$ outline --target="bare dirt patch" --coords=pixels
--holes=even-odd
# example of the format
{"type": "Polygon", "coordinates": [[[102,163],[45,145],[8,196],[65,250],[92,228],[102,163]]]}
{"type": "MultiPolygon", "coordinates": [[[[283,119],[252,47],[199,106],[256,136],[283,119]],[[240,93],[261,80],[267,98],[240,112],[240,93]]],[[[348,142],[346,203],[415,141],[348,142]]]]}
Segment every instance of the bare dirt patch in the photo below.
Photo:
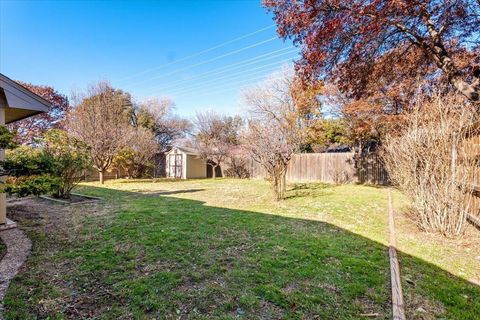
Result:
{"type": "Polygon", "coordinates": [[[70,228],[79,229],[85,217],[101,215],[105,214],[107,206],[100,202],[91,202],[76,206],[65,206],[61,204],[53,203],[49,200],[33,197],[27,197],[25,198],[10,198],[7,202],[7,210],[9,218],[19,223],[20,228],[26,231],[42,231],[46,233],[50,236],[59,236],[59,234],[70,239],[77,235],[70,228]]]}
{"type": "Polygon", "coordinates": [[[68,204],[79,204],[94,203],[100,201],[104,200],[103,199],[96,197],[92,197],[79,194],[71,194],[69,198],[57,198],[49,196],[42,196],[39,198],[46,200],[58,203],[70,205],[68,204]]]}
{"type": "Polygon", "coordinates": [[[54,257],[60,250],[73,243],[80,237],[80,231],[87,216],[92,217],[105,214],[108,208],[100,202],[96,203],[81,204],[70,206],[35,197],[11,198],[7,200],[7,213],[9,218],[17,222],[19,227],[32,239],[33,245],[32,254],[21,268],[18,273],[28,273],[30,278],[35,279],[35,285],[28,290],[35,290],[39,286],[47,285],[58,293],[59,297],[54,299],[41,299],[31,312],[40,316],[54,314],[63,310],[72,318],[85,317],[92,315],[93,304],[98,306],[98,301],[108,295],[103,288],[98,288],[98,292],[86,292],[72,283],[64,279],[63,275],[68,274],[80,262],[75,260],[67,260],[57,261],[54,257]]]}
{"type": "Polygon", "coordinates": [[[6,252],[6,247],[4,243],[0,240],[0,260],[2,259],[6,252]]]}

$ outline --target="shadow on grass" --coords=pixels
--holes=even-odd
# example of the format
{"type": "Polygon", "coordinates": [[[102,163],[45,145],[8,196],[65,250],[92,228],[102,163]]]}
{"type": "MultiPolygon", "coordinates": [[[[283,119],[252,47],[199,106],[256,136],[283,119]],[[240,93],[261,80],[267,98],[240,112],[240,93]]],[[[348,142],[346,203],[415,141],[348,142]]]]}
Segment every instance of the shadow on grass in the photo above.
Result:
{"type": "Polygon", "coordinates": [[[311,190],[326,189],[330,189],[336,186],[337,185],[322,183],[295,183],[290,190],[295,191],[300,190],[304,190],[306,189],[311,190]]]}
{"type": "Polygon", "coordinates": [[[198,192],[205,191],[205,189],[201,189],[197,188],[198,189],[185,189],[169,191],[148,192],[139,192],[143,194],[152,196],[157,195],[163,195],[163,196],[167,195],[182,194],[189,193],[193,193],[198,192]]]}
{"type": "Polygon", "coordinates": [[[395,187],[388,184],[380,184],[366,183],[356,182],[355,185],[363,186],[367,186],[373,188],[380,189],[391,188],[395,188],[395,187]]]}
{"type": "MultiPolygon", "coordinates": [[[[134,178],[130,179],[126,178],[120,179],[111,179],[107,180],[110,182],[114,182],[114,184],[128,184],[149,183],[153,183],[151,184],[160,183],[168,183],[183,182],[187,181],[186,179],[161,177],[157,177],[159,178],[144,178],[138,179],[134,178]]],[[[188,181],[205,181],[206,179],[204,178],[189,178],[188,181]]],[[[224,179],[225,178],[219,177],[215,179],[208,179],[208,180],[212,181],[224,179]]],[[[92,180],[94,181],[84,181],[87,182],[96,182],[96,180],[92,180]]]]}
{"type": "MultiPolygon", "coordinates": [[[[51,235],[34,236],[34,252],[25,269],[13,282],[5,300],[6,319],[62,318],[161,318],[204,319],[218,318],[273,319],[293,318],[304,319],[358,319],[367,314],[378,314],[377,319],[391,319],[388,248],[379,243],[324,222],[290,218],[247,211],[208,206],[200,201],[170,197],[164,194],[157,197],[142,196],[135,192],[122,191],[93,187],[84,187],[81,192],[105,198],[109,204],[121,201],[125,205],[108,215],[87,217],[82,231],[55,253],[50,251],[49,241],[56,241],[51,235]]],[[[480,311],[480,288],[437,267],[418,258],[400,253],[402,272],[406,297],[408,318],[421,318],[476,319],[480,311]]],[[[31,234],[39,231],[37,224],[27,231],[31,234]]],[[[21,224],[28,225],[28,221],[16,216],[21,224]]]]}
{"type": "Polygon", "coordinates": [[[303,197],[312,195],[319,196],[325,195],[327,193],[332,193],[337,185],[333,184],[319,183],[294,183],[288,191],[288,196],[284,199],[289,199],[303,197]]]}

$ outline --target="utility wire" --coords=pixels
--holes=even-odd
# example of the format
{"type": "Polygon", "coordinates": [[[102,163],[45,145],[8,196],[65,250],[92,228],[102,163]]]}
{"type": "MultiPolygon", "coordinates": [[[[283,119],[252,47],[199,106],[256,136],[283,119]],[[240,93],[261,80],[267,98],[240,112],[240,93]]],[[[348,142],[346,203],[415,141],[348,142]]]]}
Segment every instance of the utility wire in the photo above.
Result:
{"type": "Polygon", "coordinates": [[[217,68],[198,74],[186,79],[181,79],[171,82],[165,86],[154,86],[148,87],[145,89],[155,88],[155,91],[165,91],[169,89],[175,88],[182,84],[192,82],[192,81],[206,78],[210,76],[222,74],[231,71],[248,66],[253,65],[279,57],[284,56],[288,54],[296,53],[298,51],[295,49],[292,50],[293,46],[285,48],[251,58],[217,68]]]}
{"type": "Polygon", "coordinates": [[[239,86],[239,85],[242,86],[240,89],[253,85],[258,82],[264,80],[270,79],[273,80],[282,79],[282,77],[273,78],[269,78],[268,75],[264,75],[266,76],[261,76],[249,79],[246,79],[237,83],[224,86],[216,88],[216,90],[212,91],[204,92],[195,96],[197,98],[213,95],[215,95],[229,91],[239,86]],[[250,83],[255,80],[255,83],[250,83]]]}
{"type": "Polygon", "coordinates": [[[118,82],[122,82],[126,80],[132,79],[150,72],[155,71],[174,64],[196,57],[209,52],[228,45],[262,32],[275,27],[275,24],[265,27],[253,32],[243,35],[233,39],[214,46],[192,54],[176,60],[156,67],[149,69],[147,69],[129,76],[117,80],[118,82]]]}
{"type": "Polygon", "coordinates": [[[249,69],[239,72],[231,74],[224,75],[224,76],[212,79],[209,81],[199,83],[195,83],[191,85],[179,88],[175,90],[168,92],[168,94],[177,94],[190,91],[199,89],[208,88],[212,85],[214,85],[218,83],[225,84],[225,80],[229,81],[234,80],[238,78],[242,78],[261,73],[265,73],[267,71],[272,71],[278,67],[283,63],[292,61],[292,58],[286,59],[257,67],[258,68],[249,69]],[[266,68],[268,70],[262,70],[266,68]]]}
{"type": "MultiPolygon", "coordinates": [[[[225,91],[232,89],[239,85],[245,84],[246,85],[253,85],[260,80],[271,79],[276,79],[274,78],[270,78],[271,74],[261,74],[263,75],[256,76],[252,78],[244,79],[240,79],[232,82],[224,83],[221,85],[219,85],[211,87],[212,90],[208,90],[200,89],[201,93],[203,90],[203,93],[197,94],[195,93],[199,91],[199,89],[198,88],[194,90],[188,91],[184,93],[178,94],[179,95],[183,95],[186,93],[191,94],[195,94],[195,97],[199,97],[218,93],[218,90],[222,89],[226,89],[225,91]]],[[[175,94],[171,95],[175,97],[175,94]]],[[[277,77],[280,78],[282,77],[277,77]]]]}
{"type": "Polygon", "coordinates": [[[216,61],[221,59],[244,51],[264,44],[278,39],[276,36],[271,38],[267,39],[245,47],[229,52],[201,62],[186,66],[187,67],[180,68],[167,73],[156,76],[146,79],[141,80],[131,85],[133,86],[138,86],[138,84],[172,75],[177,74],[180,72],[187,70],[216,61]]]}

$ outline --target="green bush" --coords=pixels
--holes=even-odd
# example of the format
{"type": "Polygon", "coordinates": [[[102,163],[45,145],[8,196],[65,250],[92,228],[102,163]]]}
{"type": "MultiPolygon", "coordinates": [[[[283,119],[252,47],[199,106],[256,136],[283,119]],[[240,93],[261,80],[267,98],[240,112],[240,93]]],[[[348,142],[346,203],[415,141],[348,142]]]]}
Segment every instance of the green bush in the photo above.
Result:
{"type": "Polygon", "coordinates": [[[52,191],[53,196],[61,198],[69,198],[71,190],[81,181],[83,171],[88,167],[90,158],[86,144],[79,140],[69,135],[65,131],[54,129],[48,131],[44,136],[43,140],[44,144],[43,152],[46,158],[48,163],[51,163],[51,167],[50,174],[58,180],[58,184],[52,191]]]}
{"type": "Polygon", "coordinates": [[[60,185],[61,180],[48,174],[42,174],[44,175],[23,176],[16,178],[11,178],[7,179],[7,182],[4,187],[4,191],[8,194],[14,194],[21,197],[32,195],[38,196],[50,193],[54,190],[58,189],[60,185]]]}
{"type": "Polygon", "coordinates": [[[6,159],[2,163],[3,169],[8,176],[4,187],[4,191],[9,194],[14,194],[19,196],[36,195],[36,196],[52,192],[58,185],[58,181],[51,176],[52,166],[51,158],[46,156],[42,149],[28,146],[21,146],[11,150],[7,150],[6,155],[6,159]]]}
{"type": "Polygon", "coordinates": [[[9,131],[7,127],[3,125],[0,125],[0,149],[11,149],[17,146],[15,141],[14,141],[16,133],[14,132],[9,131]]]}
{"type": "Polygon", "coordinates": [[[6,151],[6,158],[2,165],[3,168],[9,176],[18,177],[23,176],[40,175],[52,172],[53,165],[52,158],[47,156],[41,148],[35,148],[23,145],[14,149],[6,151]]]}
{"type": "Polygon", "coordinates": [[[64,131],[55,129],[49,131],[45,134],[40,146],[36,147],[25,146],[21,146],[12,150],[8,150],[6,154],[6,159],[1,165],[5,174],[9,176],[4,187],[5,192],[20,196],[50,194],[55,197],[64,198],[68,198],[72,189],[81,179],[83,170],[87,168],[89,159],[87,150],[85,144],[70,136],[64,131]]]}

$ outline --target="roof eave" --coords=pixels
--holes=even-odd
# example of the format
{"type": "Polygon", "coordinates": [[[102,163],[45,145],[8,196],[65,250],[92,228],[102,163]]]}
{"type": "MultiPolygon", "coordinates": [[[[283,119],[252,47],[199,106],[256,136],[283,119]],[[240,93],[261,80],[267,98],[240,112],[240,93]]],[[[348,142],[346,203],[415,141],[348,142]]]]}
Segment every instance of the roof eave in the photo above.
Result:
{"type": "Polygon", "coordinates": [[[0,105],[5,109],[5,123],[7,124],[27,118],[44,112],[48,112],[51,105],[49,101],[32,92],[23,86],[17,83],[11,79],[0,73],[0,105]]]}

